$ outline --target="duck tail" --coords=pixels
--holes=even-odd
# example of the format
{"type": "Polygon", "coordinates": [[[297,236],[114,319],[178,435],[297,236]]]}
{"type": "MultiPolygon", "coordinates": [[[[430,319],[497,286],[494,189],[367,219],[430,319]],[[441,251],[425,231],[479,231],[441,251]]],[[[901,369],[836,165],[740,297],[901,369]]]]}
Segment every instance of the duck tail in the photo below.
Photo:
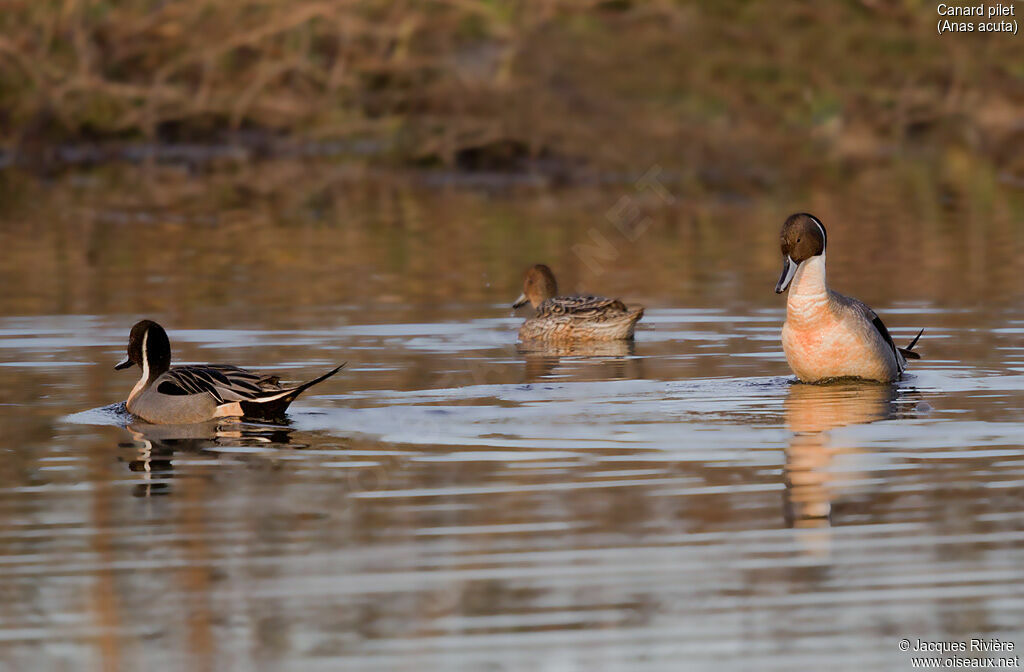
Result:
{"type": "Polygon", "coordinates": [[[636,306],[638,307],[628,309],[627,315],[625,317],[625,321],[621,324],[621,328],[616,329],[617,335],[613,338],[633,341],[636,323],[644,316],[644,306],[636,306]]]}
{"type": "Polygon", "coordinates": [[[903,355],[905,359],[912,359],[919,360],[921,357],[919,353],[912,351],[923,333],[924,329],[921,329],[919,332],[906,348],[898,348],[899,352],[903,355]]]}
{"type": "Polygon", "coordinates": [[[245,417],[257,419],[276,419],[281,418],[288,407],[295,399],[307,389],[331,377],[341,370],[348,363],[346,362],[316,378],[291,388],[263,397],[239,402],[245,417]]]}

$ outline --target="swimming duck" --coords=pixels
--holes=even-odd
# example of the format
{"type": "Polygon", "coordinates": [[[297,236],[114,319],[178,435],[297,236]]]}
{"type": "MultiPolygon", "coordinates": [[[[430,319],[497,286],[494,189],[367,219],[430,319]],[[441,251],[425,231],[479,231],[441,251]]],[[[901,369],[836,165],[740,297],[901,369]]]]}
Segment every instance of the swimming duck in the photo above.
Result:
{"type": "Polygon", "coordinates": [[[776,294],[789,290],[787,301],[787,317],[782,330],[782,342],[788,363],[795,374],[802,382],[817,382],[839,378],[857,378],[886,382],[896,380],[906,368],[907,359],[919,359],[920,355],[912,350],[923,332],[923,328],[906,348],[897,348],[881,319],[871,308],[859,301],[830,290],[826,282],[825,254],[827,245],[827,233],[819,218],[807,213],[799,213],[788,217],[781,230],[782,274],[775,288],[776,294]]]}
{"type": "Polygon", "coordinates": [[[549,266],[538,264],[528,269],[525,275],[523,292],[513,305],[516,309],[528,302],[536,309],[534,316],[526,320],[519,330],[518,336],[521,341],[539,340],[560,341],[603,341],[632,339],[636,323],[643,315],[644,307],[628,308],[621,300],[594,296],[579,296],[559,297],[556,280],[549,266]]]}
{"type": "Polygon", "coordinates": [[[344,364],[315,379],[293,387],[282,387],[277,376],[264,375],[229,365],[191,365],[171,367],[171,349],[167,334],[159,324],[150,320],[142,320],[134,325],[130,333],[126,359],[115,366],[118,371],[137,364],[142,370],[142,376],[131,392],[126,403],[127,411],[153,424],[185,424],[203,422],[217,417],[238,416],[261,419],[275,419],[280,417],[291,402],[305,390],[337,373],[344,364]]]}

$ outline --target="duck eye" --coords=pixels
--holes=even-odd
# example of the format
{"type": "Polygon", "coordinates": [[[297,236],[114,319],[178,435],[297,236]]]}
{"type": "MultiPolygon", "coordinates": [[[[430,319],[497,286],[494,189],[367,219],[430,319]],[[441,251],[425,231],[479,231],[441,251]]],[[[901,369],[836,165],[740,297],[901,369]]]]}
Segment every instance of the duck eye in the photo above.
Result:
{"type": "Polygon", "coordinates": [[[801,240],[802,239],[798,237],[796,242],[798,242],[798,244],[801,240]]]}

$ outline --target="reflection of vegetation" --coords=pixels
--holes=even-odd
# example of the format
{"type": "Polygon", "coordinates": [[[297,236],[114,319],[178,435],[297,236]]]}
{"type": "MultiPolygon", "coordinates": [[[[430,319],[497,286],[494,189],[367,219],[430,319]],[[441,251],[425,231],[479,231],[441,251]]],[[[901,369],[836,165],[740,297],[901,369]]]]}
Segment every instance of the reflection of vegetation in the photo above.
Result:
{"type": "Polygon", "coordinates": [[[549,0],[539,2],[248,0],[227,3],[202,0],[156,3],[146,0],[40,0],[9,4],[0,15],[0,140],[29,151],[40,143],[76,139],[212,140],[236,130],[259,152],[279,136],[308,140],[365,138],[401,162],[457,164],[460,153],[506,139],[535,158],[578,157],[602,166],[632,168],[652,161],[691,169],[708,182],[770,183],[779,163],[796,177],[820,166],[822,158],[861,160],[886,156],[895,143],[960,144],[989,153],[999,166],[1020,175],[1020,107],[1012,93],[1020,88],[1022,73],[1013,41],[1002,36],[959,35],[937,40],[933,32],[934,4],[917,0],[898,2],[791,3],[549,0]]]}
{"type": "MultiPolygon", "coordinates": [[[[825,176],[795,188],[733,203],[693,185],[673,184],[674,204],[621,186],[492,192],[426,188],[414,180],[315,162],[273,161],[195,176],[171,167],[142,171],[119,165],[44,181],[11,171],[0,176],[0,246],[7,262],[0,266],[0,285],[19,289],[0,294],[0,314],[77,313],[162,313],[175,326],[200,306],[216,307],[222,319],[247,320],[249,312],[299,304],[360,306],[362,319],[371,319],[375,306],[403,304],[424,312],[417,319],[436,319],[438,305],[490,301],[508,314],[509,297],[519,294],[523,267],[542,260],[564,270],[565,291],[594,291],[653,306],[678,305],[719,307],[733,303],[782,308],[771,289],[777,276],[779,223],[799,204],[825,216],[835,250],[829,261],[832,284],[883,309],[896,301],[932,301],[939,305],[1019,301],[1022,264],[1024,201],[984,160],[968,153],[949,152],[942,163],[909,162],[890,167],[867,167],[839,182],[825,176]],[[652,225],[634,241],[629,241],[606,219],[607,212],[623,194],[633,195],[652,225]],[[608,238],[616,254],[594,270],[572,251],[575,245],[590,242],[593,230],[608,238]]],[[[887,317],[892,329],[902,321],[887,317]]]]}

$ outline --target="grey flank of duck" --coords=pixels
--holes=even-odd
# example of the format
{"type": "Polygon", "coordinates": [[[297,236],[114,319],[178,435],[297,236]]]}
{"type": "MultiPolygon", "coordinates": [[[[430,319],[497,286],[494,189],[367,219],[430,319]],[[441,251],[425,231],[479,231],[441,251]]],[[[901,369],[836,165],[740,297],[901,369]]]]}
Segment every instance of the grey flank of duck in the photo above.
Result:
{"type": "Polygon", "coordinates": [[[152,320],[142,320],[134,325],[130,333],[127,358],[114,367],[119,370],[136,365],[142,369],[141,378],[132,390],[126,402],[127,410],[134,415],[153,424],[185,424],[203,422],[219,417],[243,417],[266,420],[280,419],[289,405],[305,390],[337,373],[344,364],[312,380],[290,387],[281,386],[278,376],[260,374],[234,366],[218,364],[171,366],[171,346],[165,330],[152,320]]]}
{"type": "Polygon", "coordinates": [[[852,378],[889,382],[899,378],[906,368],[908,359],[919,359],[920,355],[912,350],[923,332],[923,328],[906,348],[897,347],[880,317],[864,303],[831,290],[827,285],[825,261],[828,234],[819,218],[807,213],[798,213],[789,217],[783,225],[780,241],[783,263],[782,273],[775,290],[777,294],[789,290],[786,320],[782,329],[782,343],[787,361],[795,374],[802,382],[820,382],[833,379],[852,378]]]}
{"type": "Polygon", "coordinates": [[[557,283],[549,266],[538,264],[528,269],[525,275],[523,293],[512,306],[517,308],[529,302],[535,310],[535,314],[524,322],[517,335],[521,341],[595,341],[628,340],[633,338],[636,323],[643,315],[644,307],[628,307],[620,300],[594,296],[558,296],[557,283]]]}

